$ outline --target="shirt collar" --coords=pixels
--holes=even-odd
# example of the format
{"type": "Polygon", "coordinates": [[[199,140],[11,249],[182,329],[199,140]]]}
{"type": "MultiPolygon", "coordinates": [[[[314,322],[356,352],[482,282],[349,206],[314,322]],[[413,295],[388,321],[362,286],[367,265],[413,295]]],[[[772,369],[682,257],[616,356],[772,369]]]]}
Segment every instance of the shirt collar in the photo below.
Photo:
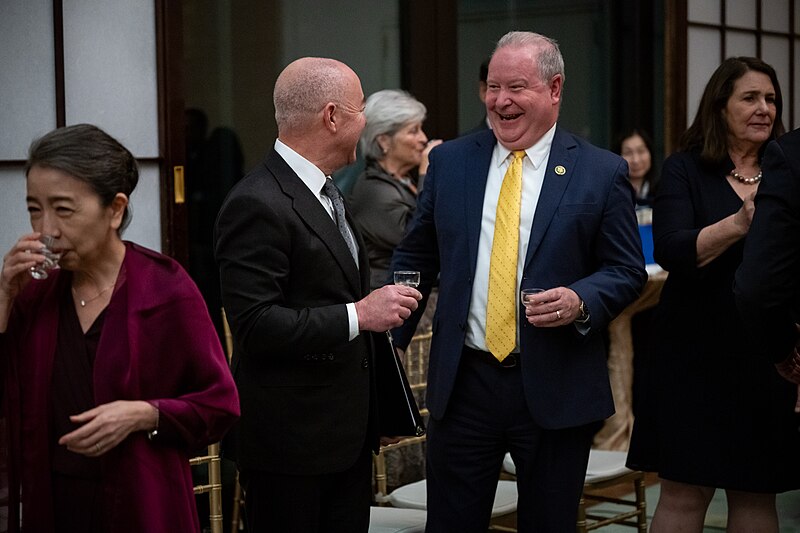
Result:
{"type": "Polygon", "coordinates": [[[278,139],[276,139],[274,149],[286,162],[311,191],[318,195],[320,194],[327,178],[325,174],[316,166],[291,148],[278,139]]]}
{"type": "MultiPolygon", "coordinates": [[[[533,167],[538,170],[540,166],[547,158],[550,152],[556,128],[556,124],[554,124],[534,145],[524,150],[533,167]]],[[[498,141],[495,146],[495,159],[494,164],[499,167],[505,163],[511,153],[509,149],[504,146],[498,141]]]]}

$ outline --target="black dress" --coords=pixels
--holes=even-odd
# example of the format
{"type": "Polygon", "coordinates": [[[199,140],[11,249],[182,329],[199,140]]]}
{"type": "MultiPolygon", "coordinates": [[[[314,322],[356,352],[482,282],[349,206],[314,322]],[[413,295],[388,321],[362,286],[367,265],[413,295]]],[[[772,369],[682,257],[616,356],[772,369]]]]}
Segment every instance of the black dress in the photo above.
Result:
{"type": "Polygon", "coordinates": [[[102,459],[87,457],[70,451],[57,442],[60,437],[80,427],[69,420],[69,416],[95,408],[93,380],[94,363],[105,315],[104,309],[86,332],[82,331],[70,291],[71,283],[62,283],[62,289],[56,353],[53,365],[51,407],[51,461],[54,522],[57,528],[55,533],[101,533],[109,530],[103,507],[103,482],[102,459]]]}
{"type": "Polygon", "coordinates": [[[742,258],[744,238],[703,268],[696,267],[696,240],[701,229],[736,212],[743,203],[724,176],[734,167],[730,160],[716,169],[702,167],[696,153],[678,153],[665,160],[659,191],[655,199],[653,228],[656,260],[669,273],[656,312],[652,347],[644,366],[645,396],[635,422],[627,465],[632,468],[658,472],[661,478],[691,484],[752,492],[775,493],[800,487],[800,418],[793,412],[798,388],[781,378],[767,358],[750,346],[735,305],[732,288],[734,274],[742,258]]]}

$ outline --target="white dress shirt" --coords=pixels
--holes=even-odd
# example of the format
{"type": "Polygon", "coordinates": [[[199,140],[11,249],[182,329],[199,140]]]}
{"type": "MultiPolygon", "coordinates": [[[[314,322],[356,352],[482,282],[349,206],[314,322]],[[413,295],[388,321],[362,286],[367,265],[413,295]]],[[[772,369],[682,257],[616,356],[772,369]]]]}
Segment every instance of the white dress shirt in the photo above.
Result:
{"type": "MultiPolygon", "coordinates": [[[[498,142],[494,148],[488,173],[483,206],[476,268],[474,277],[467,324],[465,344],[472,348],[483,351],[487,351],[485,336],[489,273],[497,206],[500,191],[505,174],[513,158],[512,152],[498,142]]],[[[514,294],[519,295],[520,284],[533,221],[545,174],[556,127],[555,123],[533,146],[525,150],[526,154],[523,161],[516,290],[514,294]]],[[[517,346],[514,351],[518,352],[519,342],[519,330],[517,326],[517,346]]]]}
{"type": "MultiPolygon", "coordinates": [[[[318,200],[334,222],[336,222],[335,213],[331,199],[321,192],[326,179],[330,179],[316,166],[276,138],[274,149],[283,159],[318,200]]],[[[358,323],[358,316],[353,302],[346,304],[348,314],[349,330],[349,340],[353,340],[359,334],[358,323]]],[[[350,234],[353,243],[358,246],[352,230],[348,223],[346,229],[350,234]]],[[[355,261],[358,269],[358,260],[356,256],[355,261]]]]}

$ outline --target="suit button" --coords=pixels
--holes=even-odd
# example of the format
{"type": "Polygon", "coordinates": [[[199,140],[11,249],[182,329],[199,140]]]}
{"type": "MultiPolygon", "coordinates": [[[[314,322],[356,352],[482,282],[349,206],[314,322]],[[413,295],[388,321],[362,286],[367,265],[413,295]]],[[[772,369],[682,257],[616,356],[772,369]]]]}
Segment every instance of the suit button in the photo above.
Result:
{"type": "Polygon", "coordinates": [[[361,364],[362,368],[368,368],[369,365],[368,358],[365,356],[362,360],[361,364]]]}

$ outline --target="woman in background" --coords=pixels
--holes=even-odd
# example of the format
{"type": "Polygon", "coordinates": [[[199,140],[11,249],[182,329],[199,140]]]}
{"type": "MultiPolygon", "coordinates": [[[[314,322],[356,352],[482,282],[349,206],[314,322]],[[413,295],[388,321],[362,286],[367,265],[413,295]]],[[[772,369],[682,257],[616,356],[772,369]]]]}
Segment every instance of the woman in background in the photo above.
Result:
{"type": "Polygon", "coordinates": [[[84,124],[54,130],[32,144],[26,166],[27,204],[33,233],[22,235],[4,257],[0,282],[0,351],[5,379],[5,410],[9,435],[9,531],[20,531],[20,493],[22,497],[21,528],[26,533],[85,532],[200,532],[189,464],[190,453],[219,439],[239,415],[238,394],[201,295],[184,270],[172,259],[121,239],[121,233],[130,220],[129,199],[138,181],[138,168],[130,152],[99,128],[84,124]],[[50,250],[60,255],[59,268],[51,271],[45,280],[33,280],[29,271],[46,260],[38,238],[45,233],[56,239],[50,250]]]}
{"type": "Polygon", "coordinates": [[[713,74],[704,91],[696,117],[681,139],[681,150],[666,159],[652,213],[656,261],[669,273],[656,310],[653,358],[646,370],[647,398],[635,421],[628,461],[631,468],[658,472],[662,484],[651,528],[652,533],[701,532],[707,509],[716,488],[725,489],[728,505],[728,531],[769,533],[778,531],[776,493],[800,487],[800,441],[797,416],[793,413],[797,388],[781,378],[767,358],[752,352],[733,298],[733,276],[742,259],[743,245],[754,211],[753,199],[761,178],[761,157],[766,143],[783,133],[781,92],[774,69],[757,58],[727,58],[713,74]]]}
{"type": "Polygon", "coordinates": [[[428,152],[443,141],[437,140],[429,141],[422,128],[426,115],[426,107],[408,93],[400,90],[381,90],[367,98],[365,111],[366,125],[361,137],[361,148],[366,161],[366,168],[354,186],[350,199],[352,213],[361,230],[369,256],[372,290],[388,282],[388,270],[394,249],[400,242],[416,207],[416,199],[428,166],[428,152]]]}
{"type": "Polygon", "coordinates": [[[614,152],[622,156],[628,164],[629,170],[629,179],[636,192],[636,200],[637,206],[651,206],[654,193],[656,179],[653,162],[653,144],[649,135],[641,129],[630,129],[619,136],[613,148],[614,152]]]}

